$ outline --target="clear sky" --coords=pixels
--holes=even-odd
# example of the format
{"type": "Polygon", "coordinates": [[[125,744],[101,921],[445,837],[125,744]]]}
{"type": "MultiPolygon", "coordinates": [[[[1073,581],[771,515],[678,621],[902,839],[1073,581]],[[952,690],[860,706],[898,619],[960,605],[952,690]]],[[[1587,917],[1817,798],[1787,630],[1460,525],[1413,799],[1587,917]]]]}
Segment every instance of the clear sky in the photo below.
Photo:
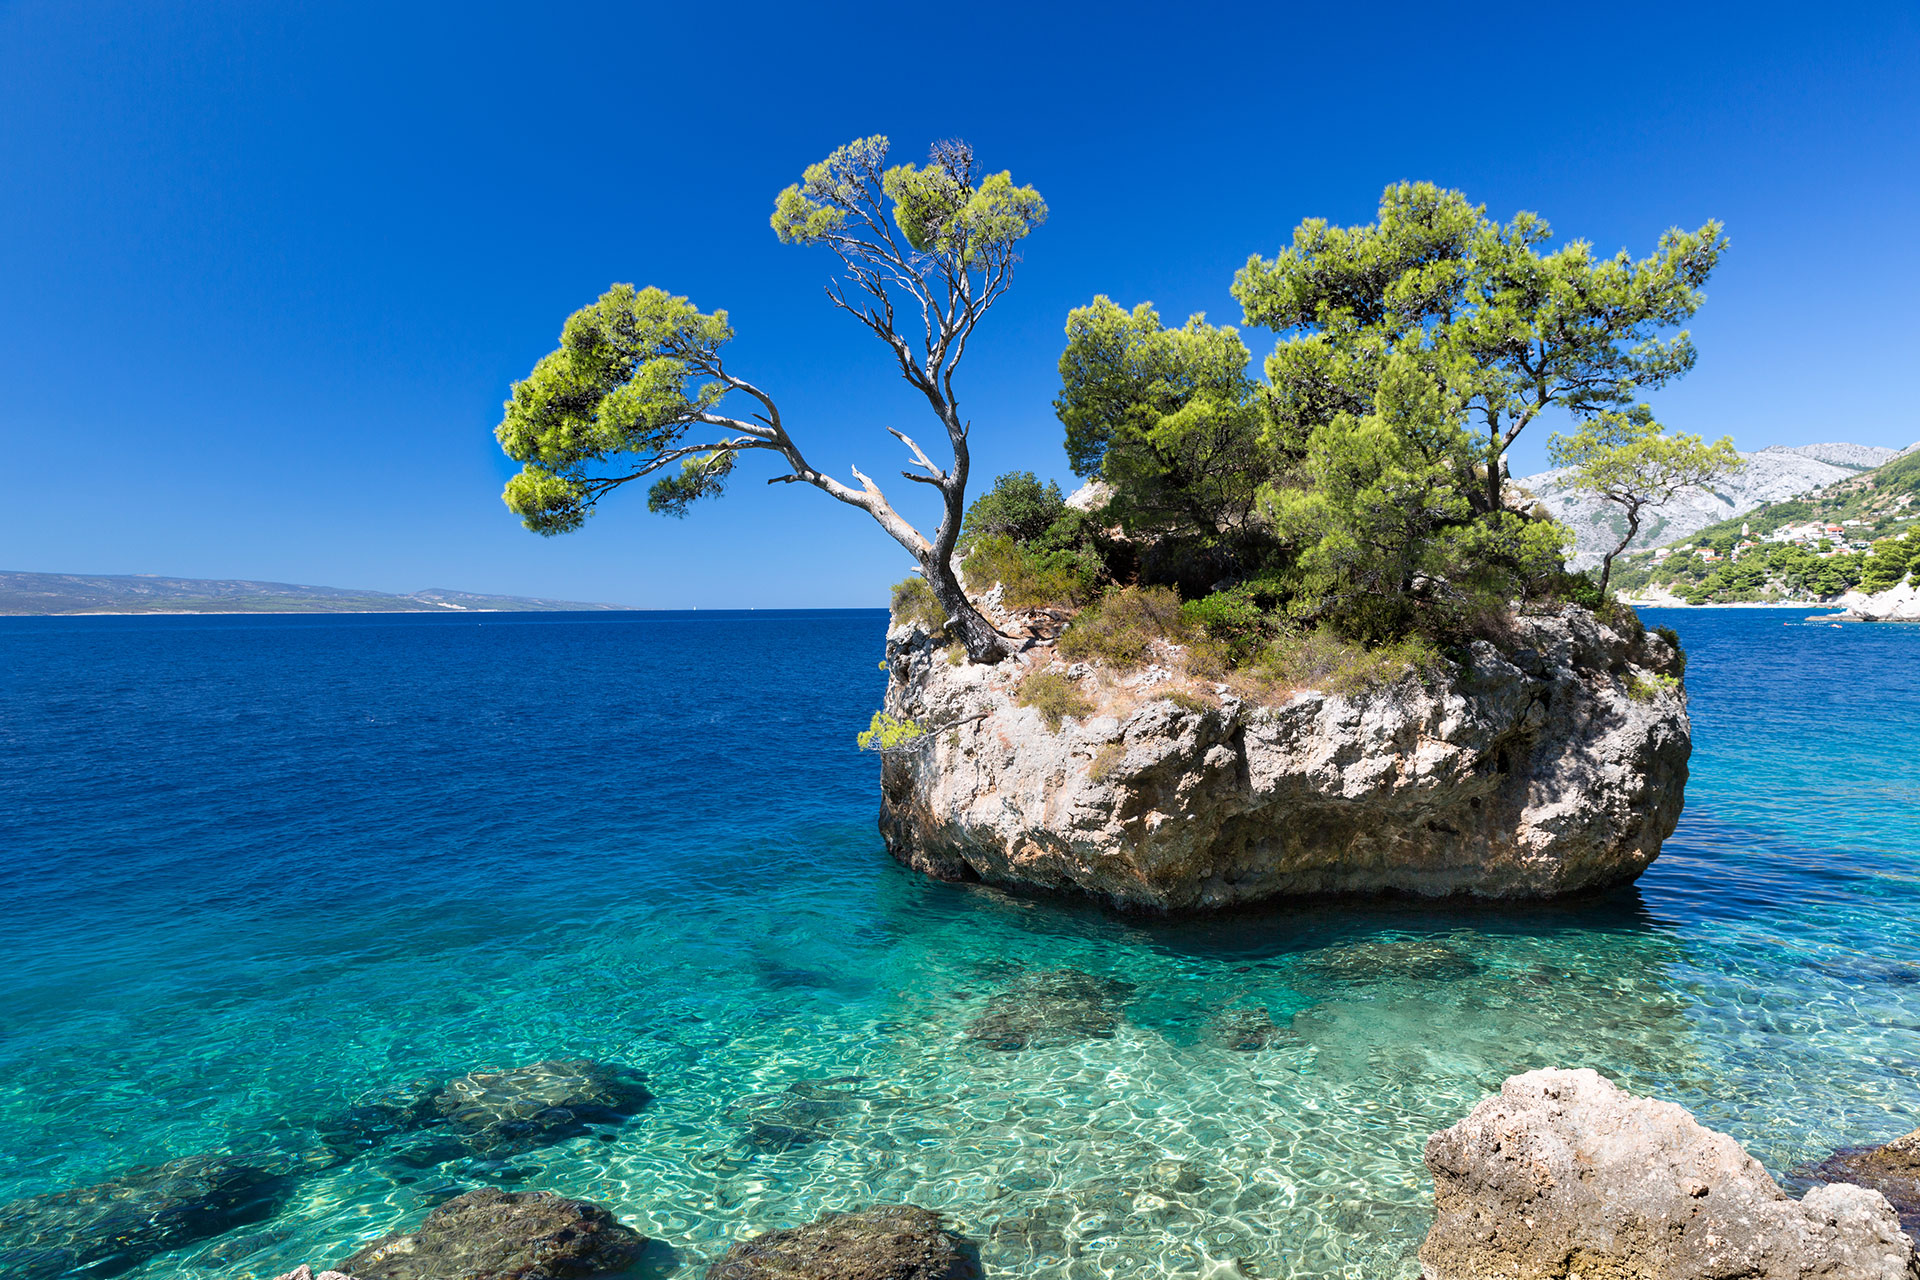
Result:
{"type": "MultiPolygon", "coordinates": [[[[1366,222],[1385,183],[1422,178],[1461,188],[1499,217],[1531,208],[1565,236],[1645,254],[1665,227],[1723,219],[1733,244],[1695,324],[1700,367],[1655,405],[1668,424],[1753,447],[1831,440],[1901,446],[1919,438],[1920,7],[1910,1],[1832,5],[1052,5],[413,4],[0,0],[0,433],[9,480],[0,513],[0,568],[254,578],[395,590],[438,586],[675,608],[875,605],[909,561],[865,516],[800,486],[763,486],[756,458],[730,495],[679,522],[647,515],[637,493],[558,540],[526,534],[497,499],[510,466],[490,436],[511,381],[554,345],[562,319],[614,281],[657,284],[734,318],[733,367],[770,389],[815,463],[889,477],[905,460],[882,428],[926,426],[875,341],[824,303],[825,252],[780,246],[766,224],[775,193],[839,142],[884,132],[902,160],[951,135],[1043,192],[1053,211],[961,374],[979,478],[1019,467],[1070,483],[1050,405],[1065,313],[1098,293],[1239,323],[1227,284],[1251,252],[1273,253],[1303,216],[1366,222]]],[[[1516,448],[1516,474],[1541,466],[1543,432],[1516,448]]]]}

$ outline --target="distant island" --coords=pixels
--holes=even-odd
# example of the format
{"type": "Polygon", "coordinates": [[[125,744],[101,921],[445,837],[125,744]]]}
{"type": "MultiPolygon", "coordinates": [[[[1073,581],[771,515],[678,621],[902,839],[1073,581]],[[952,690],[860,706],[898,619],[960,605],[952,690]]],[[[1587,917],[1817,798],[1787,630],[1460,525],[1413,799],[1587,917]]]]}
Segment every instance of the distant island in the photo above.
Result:
{"type": "Polygon", "coordinates": [[[623,610],[629,606],[483,594],[431,588],[408,594],[245,580],[207,580],[141,575],[90,575],[0,571],[0,615],[313,613],[601,611],[623,610]]]}

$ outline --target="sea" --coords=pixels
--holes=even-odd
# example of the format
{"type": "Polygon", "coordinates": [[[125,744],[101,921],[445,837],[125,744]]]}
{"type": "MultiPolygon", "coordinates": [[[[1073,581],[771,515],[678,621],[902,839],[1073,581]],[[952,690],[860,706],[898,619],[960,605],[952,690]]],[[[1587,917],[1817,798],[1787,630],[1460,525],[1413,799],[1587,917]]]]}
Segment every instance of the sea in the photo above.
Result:
{"type": "Polygon", "coordinates": [[[905,1201],[942,1211],[994,1277],[1413,1277],[1432,1206],[1422,1146],[1519,1071],[1585,1065],[1736,1136],[1784,1185],[1835,1147],[1890,1139],[1920,1122],[1920,627],[1835,624],[1781,609],[1646,611],[1685,641],[1695,750],[1681,826],[1639,883],[1598,897],[1546,904],[1305,900],[1209,918],[1152,918],[925,879],[891,862],[876,831],[878,762],[853,743],[883,694],[883,611],[0,618],[0,1273],[131,1277],[262,1277],[336,1261],[470,1188],[546,1189],[603,1203],[650,1239],[635,1275],[696,1277],[733,1242],[830,1211],[905,1201]],[[320,1140],[335,1116],[460,1074],[582,1058],[643,1072],[653,1099],[629,1119],[507,1154],[396,1142],[341,1154],[320,1140]],[[287,1171],[272,1204],[244,1224],[90,1261],[61,1235],[164,1161],[235,1157],[287,1171]],[[1075,969],[1119,992],[1106,1028],[1021,1048],[969,1032],[1041,975],[1075,969]],[[1239,1016],[1274,1028],[1251,1045],[1218,1032],[1239,1016]]]}

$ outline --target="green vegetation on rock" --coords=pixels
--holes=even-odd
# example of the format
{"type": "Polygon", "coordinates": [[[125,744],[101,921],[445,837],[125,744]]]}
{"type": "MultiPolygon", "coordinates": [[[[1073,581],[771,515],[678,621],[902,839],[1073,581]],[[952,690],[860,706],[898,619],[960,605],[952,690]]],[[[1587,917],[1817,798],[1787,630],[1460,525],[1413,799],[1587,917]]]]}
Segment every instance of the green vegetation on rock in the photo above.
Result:
{"type": "Polygon", "coordinates": [[[1570,533],[1507,486],[1502,457],[1533,420],[1556,410],[1576,423],[1562,447],[1595,485],[1628,501],[1628,526],[1651,494],[1709,479],[1731,448],[1662,432],[1641,397],[1691,369],[1695,351],[1680,324],[1693,314],[1726,242],[1717,223],[1663,235],[1653,255],[1600,257],[1582,240],[1552,248],[1547,223],[1524,212],[1502,225],[1459,193],[1416,182],[1387,188],[1374,223],[1340,229],[1309,218],[1274,258],[1252,257],[1232,284],[1248,325],[1272,329],[1277,343],[1258,374],[1239,331],[1195,315],[1173,328],[1148,303],[1125,308],[1104,295],[1069,313],[1056,405],[1072,470],[1105,486],[1097,509],[1078,512],[1030,473],[1006,474],[968,513],[966,581],[978,593],[998,583],[1008,609],[1079,608],[1058,639],[1062,658],[1129,667],[1162,652],[1198,677],[1249,682],[1316,681],[1354,688],[1424,672],[1470,638],[1502,636],[1513,611],[1602,604],[1604,590],[1564,568],[1570,533]]]}

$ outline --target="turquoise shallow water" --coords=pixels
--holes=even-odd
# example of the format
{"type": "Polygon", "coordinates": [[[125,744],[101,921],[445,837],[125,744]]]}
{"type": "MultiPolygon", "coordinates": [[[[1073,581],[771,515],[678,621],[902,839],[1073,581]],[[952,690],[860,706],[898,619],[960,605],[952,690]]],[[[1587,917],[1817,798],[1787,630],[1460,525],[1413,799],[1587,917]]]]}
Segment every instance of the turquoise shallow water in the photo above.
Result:
{"type": "Polygon", "coordinates": [[[880,695],[882,613],[0,620],[0,881],[8,911],[0,985],[0,1202],[99,1181],[134,1166],[202,1152],[311,1154],[322,1119],[403,1082],[568,1056],[618,1061],[645,1071],[655,1100],[630,1122],[508,1157],[402,1161],[384,1150],[309,1169],[274,1218],[141,1262],[128,1276],[271,1276],[299,1261],[330,1262],[467,1186],[540,1186],[603,1201],[656,1240],[641,1270],[690,1278],[732,1239],[834,1209],[904,1199],[949,1211],[996,1277],[1411,1277],[1430,1212],[1421,1145],[1516,1070],[1587,1064],[1734,1133],[1777,1175],[1838,1145],[1893,1136],[1920,1120],[1920,628],[1806,625],[1798,612],[1726,610],[1647,615],[1679,628],[1689,648],[1696,745],[1685,819],[1641,884],[1598,901],[1518,909],[1407,903],[1297,905],[1210,921],[1147,921],[923,881],[889,862],[874,831],[876,768],[850,745],[880,695]],[[1131,983],[1112,1036],[1008,1052],[965,1036],[998,992],[1061,967],[1131,983]],[[1220,1021],[1262,1007],[1280,1031],[1263,1048],[1229,1048],[1220,1021]],[[753,1124],[799,1115],[812,1141],[755,1145],[753,1124]]]}

